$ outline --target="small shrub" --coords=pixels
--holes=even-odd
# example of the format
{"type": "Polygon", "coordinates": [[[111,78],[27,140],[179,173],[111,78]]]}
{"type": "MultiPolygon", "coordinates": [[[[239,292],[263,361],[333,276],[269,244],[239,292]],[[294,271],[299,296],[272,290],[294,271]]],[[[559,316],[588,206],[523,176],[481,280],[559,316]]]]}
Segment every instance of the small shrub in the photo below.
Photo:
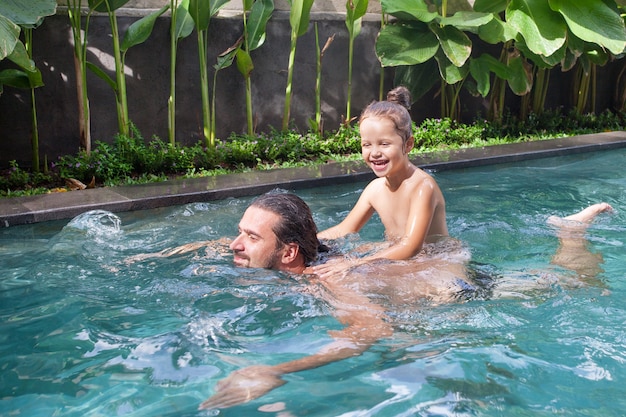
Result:
{"type": "Polygon", "coordinates": [[[422,122],[420,126],[414,129],[414,136],[417,148],[456,147],[473,143],[477,140],[482,138],[483,131],[483,127],[477,124],[469,125],[457,122],[449,118],[442,119],[427,119],[422,122]]]}
{"type": "MultiPolygon", "coordinates": [[[[269,169],[277,167],[297,166],[313,162],[325,162],[329,160],[351,160],[359,157],[361,151],[359,125],[342,125],[337,131],[328,133],[324,136],[313,130],[303,135],[295,131],[273,131],[268,134],[250,136],[233,134],[225,140],[217,139],[215,148],[207,148],[200,142],[191,146],[173,145],[156,137],[147,143],[138,130],[133,125],[129,136],[116,135],[112,144],[96,141],[94,149],[88,156],[84,151],[61,157],[53,167],[53,176],[46,173],[32,173],[19,167],[14,160],[0,177],[0,196],[23,195],[21,189],[26,193],[37,193],[37,187],[64,184],[60,179],[73,178],[88,184],[95,176],[97,184],[111,185],[163,181],[172,176],[208,176],[254,169],[269,169]]],[[[478,119],[472,124],[459,123],[449,119],[427,119],[413,129],[416,145],[414,153],[439,149],[512,142],[612,130],[625,130],[624,114],[607,111],[597,115],[572,112],[563,115],[562,108],[529,115],[523,122],[509,112],[504,114],[501,121],[496,123],[478,119]]]]}

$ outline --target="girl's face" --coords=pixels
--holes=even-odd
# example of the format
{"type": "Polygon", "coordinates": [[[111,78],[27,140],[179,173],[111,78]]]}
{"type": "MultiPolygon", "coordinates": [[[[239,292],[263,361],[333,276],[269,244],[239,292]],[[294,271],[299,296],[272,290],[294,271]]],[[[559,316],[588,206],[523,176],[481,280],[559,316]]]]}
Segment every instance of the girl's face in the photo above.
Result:
{"type": "Polygon", "coordinates": [[[393,173],[397,169],[405,167],[408,160],[408,154],[413,145],[412,137],[407,143],[403,143],[402,137],[397,133],[393,122],[387,118],[373,117],[368,117],[361,122],[360,127],[362,154],[363,159],[379,178],[393,173]]]}

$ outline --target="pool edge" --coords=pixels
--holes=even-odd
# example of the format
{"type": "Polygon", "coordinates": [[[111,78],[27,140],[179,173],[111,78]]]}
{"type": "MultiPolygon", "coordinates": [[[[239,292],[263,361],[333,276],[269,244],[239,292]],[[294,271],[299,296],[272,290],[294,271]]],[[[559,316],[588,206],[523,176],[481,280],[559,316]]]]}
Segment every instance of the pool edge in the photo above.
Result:
{"type": "MultiPolygon", "coordinates": [[[[54,220],[68,219],[88,210],[100,209],[115,212],[133,211],[228,198],[257,195],[275,188],[293,190],[365,180],[375,177],[362,161],[330,163],[311,167],[278,169],[267,171],[257,171],[212,177],[174,180],[160,183],[111,187],[20,197],[0,199],[0,228],[54,220]]],[[[615,131],[539,141],[446,151],[417,155],[411,159],[417,165],[426,169],[443,170],[464,168],[588,152],[616,149],[626,147],[626,132],[615,131]]]]}

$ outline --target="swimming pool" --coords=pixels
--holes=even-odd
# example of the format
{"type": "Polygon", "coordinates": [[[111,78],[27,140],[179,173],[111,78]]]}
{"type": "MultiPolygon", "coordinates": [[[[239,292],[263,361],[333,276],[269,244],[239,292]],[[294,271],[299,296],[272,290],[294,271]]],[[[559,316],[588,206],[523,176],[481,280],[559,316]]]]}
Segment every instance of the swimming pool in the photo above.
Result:
{"type": "MultiPolygon", "coordinates": [[[[594,202],[608,201],[617,213],[599,216],[587,232],[592,251],[602,253],[604,271],[589,285],[564,287],[556,283],[540,289],[522,286],[515,296],[436,306],[416,304],[415,308],[389,312],[397,329],[393,337],[381,340],[362,355],[284,377],[289,383],[252,402],[221,411],[197,411],[198,404],[212,394],[215,383],[232,371],[253,364],[276,363],[314,353],[330,340],[327,331],[340,328],[328,304],[303,289],[306,284],[272,271],[237,269],[219,249],[128,263],[129,255],[154,252],[188,242],[235,235],[237,222],[251,197],[114,215],[101,211],[66,221],[12,227],[0,230],[0,314],[3,322],[0,337],[0,414],[38,416],[183,416],[206,415],[245,416],[470,416],[535,415],[618,416],[626,409],[624,386],[626,378],[626,309],[622,300],[626,294],[625,207],[626,175],[623,171],[626,150],[612,151],[434,173],[447,199],[450,233],[468,243],[474,260],[515,284],[535,281],[536,277],[568,274],[549,262],[557,247],[555,231],[544,223],[550,214],[568,215],[594,202]]],[[[337,222],[349,211],[365,183],[297,191],[310,205],[321,230],[337,222]]],[[[374,218],[355,244],[382,239],[383,226],[374,218]]]]}

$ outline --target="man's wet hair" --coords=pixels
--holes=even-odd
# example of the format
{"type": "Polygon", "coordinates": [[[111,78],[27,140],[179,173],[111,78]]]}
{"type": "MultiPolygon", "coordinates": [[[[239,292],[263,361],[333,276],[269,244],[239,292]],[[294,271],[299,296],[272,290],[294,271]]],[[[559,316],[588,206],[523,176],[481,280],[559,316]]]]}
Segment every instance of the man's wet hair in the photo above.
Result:
{"type": "Polygon", "coordinates": [[[280,190],[273,190],[257,198],[252,202],[251,207],[257,207],[279,215],[282,221],[276,223],[273,230],[280,244],[286,244],[295,243],[299,246],[299,250],[304,258],[305,265],[309,265],[317,259],[318,251],[323,248],[317,236],[317,228],[310,209],[306,202],[296,195],[280,190]]]}

